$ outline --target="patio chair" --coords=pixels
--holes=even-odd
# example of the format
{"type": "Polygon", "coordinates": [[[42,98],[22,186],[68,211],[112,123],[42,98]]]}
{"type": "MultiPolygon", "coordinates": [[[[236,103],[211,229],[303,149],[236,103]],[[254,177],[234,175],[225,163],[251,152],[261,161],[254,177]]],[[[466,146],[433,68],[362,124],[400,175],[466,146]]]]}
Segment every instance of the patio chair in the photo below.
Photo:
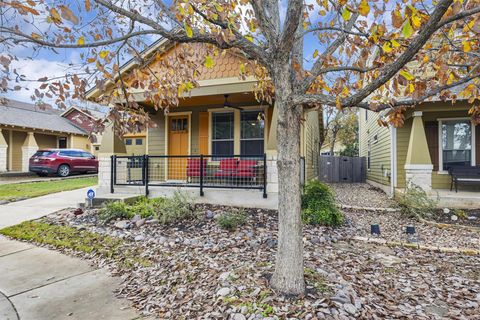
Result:
{"type": "Polygon", "coordinates": [[[215,177],[220,178],[223,180],[227,181],[231,181],[231,180],[236,172],[238,167],[238,159],[234,158],[225,158],[227,159],[222,159],[220,160],[220,164],[218,169],[214,174],[215,177]]]}
{"type": "Polygon", "coordinates": [[[255,160],[239,160],[238,166],[236,172],[234,173],[234,177],[238,178],[237,182],[250,182],[255,180],[256,176],[257,161],[255,160]]]}
{"type": "MultiPolygon", "coordinates": [[[[189,158],[187,161],[187,180],[190,182],[192,178],[195,178],[200,177],[201,173],[200,174],[201,170],[200,166],[201,164],[201,159],[197,158],[189,158]]],[[[203,176],[206,176],[207,168],[207,159],[203,159],[203,176]]]]}

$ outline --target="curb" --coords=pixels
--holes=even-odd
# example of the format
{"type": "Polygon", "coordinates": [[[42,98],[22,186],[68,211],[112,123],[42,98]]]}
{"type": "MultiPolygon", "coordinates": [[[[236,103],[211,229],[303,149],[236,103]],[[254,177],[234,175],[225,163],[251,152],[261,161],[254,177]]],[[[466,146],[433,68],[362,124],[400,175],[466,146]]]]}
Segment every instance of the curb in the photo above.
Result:
{"type": "Polygon", "coordinates": [[[398,241],[388,241],[384,239],[363,237],[357,236],[352,237],[346,239],[349,240],[371,243],[393,247],[401,247],[409,249],[415,249],[429,251],[445,253],[451,253],[468,255],[473,256],[480,255],[480,250],[468,248],[445,247],[441,247],[422,245],[413,243],[409,243],[398,241]]]}
{"type": "Polygon", "coordinates": [[[456,229],[460,229],[467,230],[475,232],[480,232],[480,227],[463,225],[456,224],[440,223],[432,221],[427,220],[419,217],[419,221],[428,225],[436,227],[440,229],[452,228],[456,229]]]}
{"type": "Polygon", "coordinates": [[[341,209],[360,210],[368,211],[373,212],[386,212],[391,213],[400,212],[401,209],[399,208],[391,208],[377,207],[379,208],[371,207],[367,207],[353,206],[341,204],[339,204],[339,205],[341,209]]]}

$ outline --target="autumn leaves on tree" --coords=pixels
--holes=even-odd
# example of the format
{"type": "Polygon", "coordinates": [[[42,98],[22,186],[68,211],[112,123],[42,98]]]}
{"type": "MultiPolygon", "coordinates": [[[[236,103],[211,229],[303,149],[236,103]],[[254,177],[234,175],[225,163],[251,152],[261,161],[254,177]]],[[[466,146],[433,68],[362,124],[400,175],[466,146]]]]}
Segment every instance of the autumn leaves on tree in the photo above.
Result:
{"type": "Polygon", "coordinates": [[[433,96],[455,100],[449,89],[460,85],[459,95],[471,103],[470,115],[479,120],[480,72],[479,35],[480,31],[480,2],[476,0],[441,0],[437,2],[410,0],[401,1],[291,0],[188,0],[173,1],[151,0],[101,0],[69,1],[11,1],[1,2],[0,44],[2,48],[0,90],[4,92],[39,83],[33,98],[55,97],[59,105],[69,98],[84,98],[87,88],[95,86],[101,90],[110,89],[97,102],[104,104],[115,104],[111,118],[118,121],[125,110],[136,115],[121,122],[125,130],[140,129],[149,122],[149,114],[131,98],[135,89],[143,88],[157,110],[174,108],[181,98],[198,85],[197,80],[200,67],[213,68],[216,56],[231,50],[244,57],[246,62],[238,65],[239,77],[253,76],[257,77],[256,98],[274,104],[278,111],[279,226],[276,270],[271,281],[273,287],[284,293],[301,295],[304,290],[302,240],[302,227],[300,218],[299,151],[300,130],[303,111],[310,108],[364,108],[376,111],[388,109],[392,111],[382,124],[402,125],[405,108],[417,105],[433,96]],[[17,58],[14,49],[19,46],[31,47],[32,51],[49,50],[54,54],[69,50],[79,50],[82,63],[74,65],[61,77],[45,77],[41,79],[27,79],[10,65],[17,58]],[[184,45],[180,54],[163,61],[160,55],[151,55],[149,59],[161,60],[162,70],[150,70],[141,51],[158,38],[165,38],[184,45]],[[120,77],[121,65],[129,59],[136,61],[141,67],[132,73],[120,77]]]}

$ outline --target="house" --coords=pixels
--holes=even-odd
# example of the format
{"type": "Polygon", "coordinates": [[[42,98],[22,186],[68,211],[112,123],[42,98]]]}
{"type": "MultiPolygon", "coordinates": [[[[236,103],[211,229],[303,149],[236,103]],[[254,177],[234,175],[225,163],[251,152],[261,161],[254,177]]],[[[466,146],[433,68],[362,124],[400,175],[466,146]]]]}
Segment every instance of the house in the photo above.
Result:
{"type": "Polygon", "coordinates": [[[89,151],[91,147],[87,132],[72,123],[67,119],[61,116],[61,112],[48,106],[43,107],[10,99],[0,106],[0,172],[10,171],[21,172],[29,172],[28,163],[29,159],[38,149],[45,148],[72,148],[83,149],[89,151]]]}
{"type": "Polygon", "coordinates": [[[127,134],[123,136],[123,140],[126,148],[126,154],[129,155],[142,155],[146,154],[146,132],[141,132],[139,133],[133,133],[127,134]]]}
{"type": "Polygon", "coordinates": [[[371,111],[361,110],[359,116],[359,155],[367,158],[367,181],[375,186],[379,187],[391,194],[396,194],[403,191],[407,185],[412,184],[419,186],[432,196],[439,199],[439,205],[449,207],[478,207],[480,200],[480,189],[475,186],[462,186],[458,193],[450,191],[451,179],[447,169],[453,165],[480,166],[480,126],[476,126],[471,120],[468,111],[472,106],[459,98],[454,104],[450,101],[444,102],[435,97],[433,100],[407,110],[405,114],[405,124],[399,128],[379,126],[376,120],[387,115],[389,111],[377,113],[371,111]]]}
{"type": "MultiPolygon", "coordinates": [[[[155,125],[148,128],[145,139],[145,151],[148,158],[147,162],[121,156],[128,152],[123,143],[134,137],[125,137],[124,141],[113,135],[112,128],[104,134],[100,149],[99,192],[144,193],[146,179],[148,192],[155,195],[171,192],[172,188],[180,187],[197,195],[204,195],[201,201],[244,206],[277,207],[278,182],[276,162],[277,152],[276,126],[277,112],[275,106],[257,101],[254,93],[255,77],[239,78],[239,63],[245,59],[233,53],[228,53],[214,57],[214,67],[201,70],[198,85],[188,95],[181,98],[178,106],[166,113],[161,110],[155,111],[138,88],[130,97],[136,99],[149,113],[155,125]],[[110,155],[120,156],[111,160],[110,155]]],[[[310,111],[305,113],[302,131],[301,152],[305,165],[303,172],[306,179],[314,177],[317,163],[319,133],[317,111],[310,111]]],[[[161,40],[144,52],[145,57],[161,52],[161,59],[167,59],[184,45],[161,40]]],[[[126,77],[139,67],[136,61],[130,61],[120,69],[121,74],[126,77]]],[[[104,91],[94,88],[86,94],[91,101],[101,98],[104,91]]],[[[149,66],[149,70],[158,70],[158,56],[149,66]]]]}

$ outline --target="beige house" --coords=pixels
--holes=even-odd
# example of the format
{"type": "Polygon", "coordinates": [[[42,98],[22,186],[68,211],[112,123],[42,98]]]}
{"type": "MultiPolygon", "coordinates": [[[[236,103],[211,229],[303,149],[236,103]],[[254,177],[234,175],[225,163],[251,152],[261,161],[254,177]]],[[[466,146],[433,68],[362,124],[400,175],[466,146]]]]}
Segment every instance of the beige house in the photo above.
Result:
{"type": "Polygon", "coordinates": [[[388,114],[361,110],[359,116],[359,155],[367,158],[367,181],[381,188],[391,194],[403,191],[408,184],[414,184],[421,187],[433,197],[439,197],[441,206],[456,207],[480,207],[480,189],[476,186],[461,186],[458,193],[450,191],[451,177],[448,172],[448,167],[461,165],[470,166],[480,166],[480,126],[474,124],[469,117],[468,111],[471,106],[465,101],[457,101],[454,105],[450,102],[432,101],[423,104],[406,112],[405,124],[400,128],[378,126],[377,119],[388,114]]]}
{"type": "Polygon", "coordinates": [[[142,155],[146,154],[146,132],[140,132],[142,133],[137,133],[127,134],[123,136],[123,141],[125,145],[127,155],[142,155]]]}
{"type": "Polygon", "coordinates": [[[35,105],[14,100],[8,99],[7,103],[0,106],[0,172],[29,172],[29,159],[38,149],[49,148],[72,148],[90,150],[90,142],[86,132],[73,124],[67,119],[61,116],[59,111],[50,107],[42,108],[35,105]]]}
{"type": "MultiPolygon", "coordinates": [[[[142,91],[138,91],[132,96],[149,111],[155,125],[147,130],[145,140],[145,153],[149,156],[147,177],[150,183],[149,192],[154,195],[168,192],[168,187],[183,186],[187,190],[194,190],[201,183],[206,185],[202,201],[250,206],[276,207],[277,203],[278,181],[276,163],[277,152],[276,125],[277,112],[275,106],[256,101],[254,94],[254,86],[256,81],[252,76],[244,80],[239,78],[239,63],[243,61],[241,57],[228,53],[214,58],[214,67],[210,69],[204,68],[198,81],[199,86],[191,91],[188,96],[180,99],[179,106],[171,109],[167,115],[161,111],[155,111],[143,97],[142,91]],[[203,179],[199,179],[201,175],[198,168],[202,164],[203,179]],[[201,154],[204,162],[199,160],[201,154]]],[[[132,172],[141,164],[130,159],[116,158],[113,171],[110,155],[114,154],[118,156],[130,153],[121,140],[109,133],[107,139],[103,137],[99,155],[101,161],[99,178],[100,190],[126,192],[144,192],[144,187],[133,186],[132,172]],[[111,172],[117,175],[112,179],[111,172]]],[[[305,160],[305,178],[313,178],[316,170],[316,158],[319,152],[318,147],[319,132],[316,111],[306,112],[302,130],[301,153],[305,160]]],[[[146,56],[162,52],[165,59],[176,52],[180,45],[162,39],[145,52],[146,56]]],[[[121,68],[121,72],[126,76],[138,67],[135,62],[130,62],[121,68]]],[[[94,88],[87,94],[90,99],[101,97],[102,92],[94,88]]],[[[158,67],[153,62],[150,68],[157,71],[158,67]]],[[[124,142],[131,138],[124,137],[124,142]]]]}

